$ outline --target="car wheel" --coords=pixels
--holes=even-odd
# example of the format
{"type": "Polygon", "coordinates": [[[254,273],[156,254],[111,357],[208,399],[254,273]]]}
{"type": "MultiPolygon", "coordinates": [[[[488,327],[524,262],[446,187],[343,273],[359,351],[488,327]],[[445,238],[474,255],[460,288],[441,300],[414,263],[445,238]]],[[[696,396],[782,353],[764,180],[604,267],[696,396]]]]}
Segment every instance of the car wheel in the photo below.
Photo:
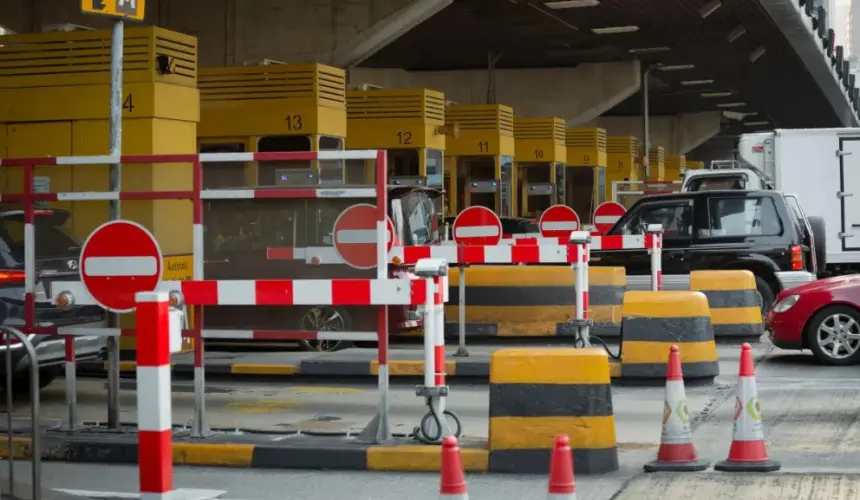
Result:
{"type": "MultiPolygon", "coordinates": [[[[349,331],[352,326],[352,320],[348,313],[341,308],[332,306],[314,306],[306,311],[301,320],[300,329],[304,331],[327,332],[349,331]]],[[[331,352],[342,350],[351,346],[351,342],[340,340],[302,340],[299,345],[304,351],[331,352]]]]}
{"type": "Polygon", "coordinates": [[[762,317],[764,318],[769,310],[774,305],[776,294],[769,283],[764,279],[758,276],[755,276],[756,287],[761,299],[761,307],[762,317]]]}
{"type": "Polygon", "coordinates": [[[848,306],[834,305],[825,308],[814,315],[807,328],[808,345],[819,362],[829,365],[850,365],[860,362],[860,312],[848,306]]]}

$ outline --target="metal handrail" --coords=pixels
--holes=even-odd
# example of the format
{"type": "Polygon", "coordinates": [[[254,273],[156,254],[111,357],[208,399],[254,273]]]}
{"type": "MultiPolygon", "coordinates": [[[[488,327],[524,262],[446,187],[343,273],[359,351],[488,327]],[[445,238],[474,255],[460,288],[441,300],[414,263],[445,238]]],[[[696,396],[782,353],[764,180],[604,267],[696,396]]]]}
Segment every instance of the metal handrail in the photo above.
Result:
{"type": "Polygon", "coordinates": [[[39,369],[37,357],[34,348],[27,335],[17,329],[0,325],[0,331],[5,334],[6,387],[7,425],[7,439],[9,470],[9,496],[14,499],[14,454],[13,401],[13,384],[12,380],[13,372],[10,335],[18,339],[26,351],[30,361],[30,371],[31,425],[32,429],[31,448],[32,478],[32,500],[41,500],[41,450],[39,434],[40,409],[39,394],[39,369]]]}

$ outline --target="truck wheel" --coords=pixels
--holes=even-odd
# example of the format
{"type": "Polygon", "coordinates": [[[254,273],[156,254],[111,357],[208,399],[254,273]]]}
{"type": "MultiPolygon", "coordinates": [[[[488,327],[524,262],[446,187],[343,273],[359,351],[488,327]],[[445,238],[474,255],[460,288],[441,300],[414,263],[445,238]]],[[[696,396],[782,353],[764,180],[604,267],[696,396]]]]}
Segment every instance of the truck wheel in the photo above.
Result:
{"type": "Polygon", "coordinates": [[[833,305],[823,309],[814,316],[807,327],[808,345],[819,362],[828,365],[851,365],[860,363],[860,312],[853,308],[841,305],[833,305]]]}
{"type": "MultiPolygon", "coordinates": [[[[331,306],[314,306],[306,311],[302,317],[299,329],[304,331],[327,332],[337,332],[350,331],[353,323],[349,314],[342,308],[331,306]]],[[[351,347],[352,342],[340,340],[301,340],[299,343],[302,350],[320,352],[332,352],[351,347]]]]}
{"type": "Polygon", "coordinates": [[[765,317],[767,313],[774,304],[776,296],[776,292],[772,288],[770,284],[764,279],[758,276],[755,276],[756,287],[761,299],[761,310],[763,318],[765,317]]]}
{"type": "Polygon", "coordinates": [[[826,264],[826,224],[823,217],[815,216],[808,216],[808,221],[813,235],[817,269],[819,273],[825,272],[826,264]]]}

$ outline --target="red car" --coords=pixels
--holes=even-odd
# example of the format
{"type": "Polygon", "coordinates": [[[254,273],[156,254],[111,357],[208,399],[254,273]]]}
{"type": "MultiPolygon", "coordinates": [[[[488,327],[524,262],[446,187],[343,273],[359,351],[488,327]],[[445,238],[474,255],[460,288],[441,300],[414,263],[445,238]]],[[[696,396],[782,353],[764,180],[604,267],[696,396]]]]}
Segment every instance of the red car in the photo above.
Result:
{"type": "Polygon", "coordinates": [[[809,349],[821,363],[831,365],[847,365],[860,363],[860,275],[848,275],[819,280],[783,291],[778,295],[775,304],[768,314],[766,321],[769,335],[773,344],[784,349],[809,349]]]}

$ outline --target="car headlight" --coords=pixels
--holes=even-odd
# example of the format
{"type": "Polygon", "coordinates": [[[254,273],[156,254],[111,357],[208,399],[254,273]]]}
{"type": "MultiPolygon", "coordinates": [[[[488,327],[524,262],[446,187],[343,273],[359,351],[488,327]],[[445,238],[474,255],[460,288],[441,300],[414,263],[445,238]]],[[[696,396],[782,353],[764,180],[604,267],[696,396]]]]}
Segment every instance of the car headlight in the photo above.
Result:
{"type": "Polygon", "coordinates": [[[794,295],[790,295],[784,298],[775,304],[773,311],[776,313],[783,313],[790,309],[797,303],[799,299],[799,295],[795,294],[794,295]]]}

